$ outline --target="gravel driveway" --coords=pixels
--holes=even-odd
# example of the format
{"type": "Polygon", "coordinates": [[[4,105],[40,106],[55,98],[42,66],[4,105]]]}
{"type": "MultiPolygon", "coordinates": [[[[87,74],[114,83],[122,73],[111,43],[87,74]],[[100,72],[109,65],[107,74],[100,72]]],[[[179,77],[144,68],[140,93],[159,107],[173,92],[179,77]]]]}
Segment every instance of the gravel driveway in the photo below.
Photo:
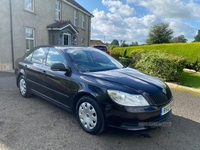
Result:
{"type": "Polygon", "coordinates": [[[177,91],[173,90],[174,102],[173,115],[167,122],[165,126],[150,130],[141,131],[135,132],[111,129],[110,131],[106,131],[101,134],[96,136],[85,133],[79,126],[74,116],[62,109],[38,97],[34,97],[26,99],[21,97],[15,83],[15,78],[13,73],[4,72],[0,72],[0,150],[122,150],[144,149],[153,150],[161,150],[186,149],[195,150],[200,149],[200,134],[199,136],[200,128],[200,97],[186,92],[177,91]]]}

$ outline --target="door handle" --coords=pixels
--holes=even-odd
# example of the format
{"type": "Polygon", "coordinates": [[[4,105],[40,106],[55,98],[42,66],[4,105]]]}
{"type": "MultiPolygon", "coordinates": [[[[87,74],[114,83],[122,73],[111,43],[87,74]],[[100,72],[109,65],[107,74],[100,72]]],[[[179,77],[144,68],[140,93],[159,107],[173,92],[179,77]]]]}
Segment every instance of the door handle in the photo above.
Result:
{"type": "Polygon", "coordinates": [[[43,71],[43,75],[45,76],[46,75],[46,71],[43,71]]]}

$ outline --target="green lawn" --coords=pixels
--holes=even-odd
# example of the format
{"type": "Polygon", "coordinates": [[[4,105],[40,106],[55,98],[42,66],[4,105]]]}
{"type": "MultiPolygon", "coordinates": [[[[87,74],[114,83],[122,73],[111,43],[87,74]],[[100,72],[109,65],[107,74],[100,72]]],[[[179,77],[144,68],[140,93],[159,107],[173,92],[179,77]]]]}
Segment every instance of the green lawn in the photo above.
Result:
{"type": "Polygon", "coordinates": [[[199,89],[200,89],[200,73],[191,72],[187,71],[184,71],[182,74],[180,81],[180,85],[181,85],[194,88],[199,89]]]}

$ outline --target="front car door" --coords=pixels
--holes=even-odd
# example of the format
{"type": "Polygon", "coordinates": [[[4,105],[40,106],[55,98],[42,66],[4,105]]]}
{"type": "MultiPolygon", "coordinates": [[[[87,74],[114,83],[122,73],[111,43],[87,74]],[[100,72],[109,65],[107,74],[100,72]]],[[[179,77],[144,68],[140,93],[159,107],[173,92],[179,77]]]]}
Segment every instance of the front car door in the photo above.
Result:
{"type": "Polygon", "coordinates": [[[62,51],[58,50],[54,48],[50,48],[47,54],[47,55],[45,63],[45,67],[43,68],[43,72],[45,72],[45,76],[43,76],[43,79],[45,83],[46,93],[47,96],[52,100],[57,102],[58,103],[67,106],[68,108],[70,104],[69,99],[70,90],[71,80],[70,76],[66,75],[66,72],[62,71],[52,71],[50,68],[53,63],[62,63],[66,65],[67,63],[67,61],[62,51]]]}

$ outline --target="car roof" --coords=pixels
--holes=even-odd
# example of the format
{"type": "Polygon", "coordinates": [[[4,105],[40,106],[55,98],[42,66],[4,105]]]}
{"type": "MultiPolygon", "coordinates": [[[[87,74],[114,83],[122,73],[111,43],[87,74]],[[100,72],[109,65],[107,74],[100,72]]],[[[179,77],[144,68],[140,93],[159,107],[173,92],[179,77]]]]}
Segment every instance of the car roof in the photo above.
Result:
{"type": "Polygon", "coordinates": [[[37,46],[33,48],[35,49],[43,47],[51,47],[55,48],[59,50],[73,49],[92,49],[94,48],[87,46],[89,47],[85,46],[67,46],[53,45],[39,45],[41,46],[37,46]]]}

